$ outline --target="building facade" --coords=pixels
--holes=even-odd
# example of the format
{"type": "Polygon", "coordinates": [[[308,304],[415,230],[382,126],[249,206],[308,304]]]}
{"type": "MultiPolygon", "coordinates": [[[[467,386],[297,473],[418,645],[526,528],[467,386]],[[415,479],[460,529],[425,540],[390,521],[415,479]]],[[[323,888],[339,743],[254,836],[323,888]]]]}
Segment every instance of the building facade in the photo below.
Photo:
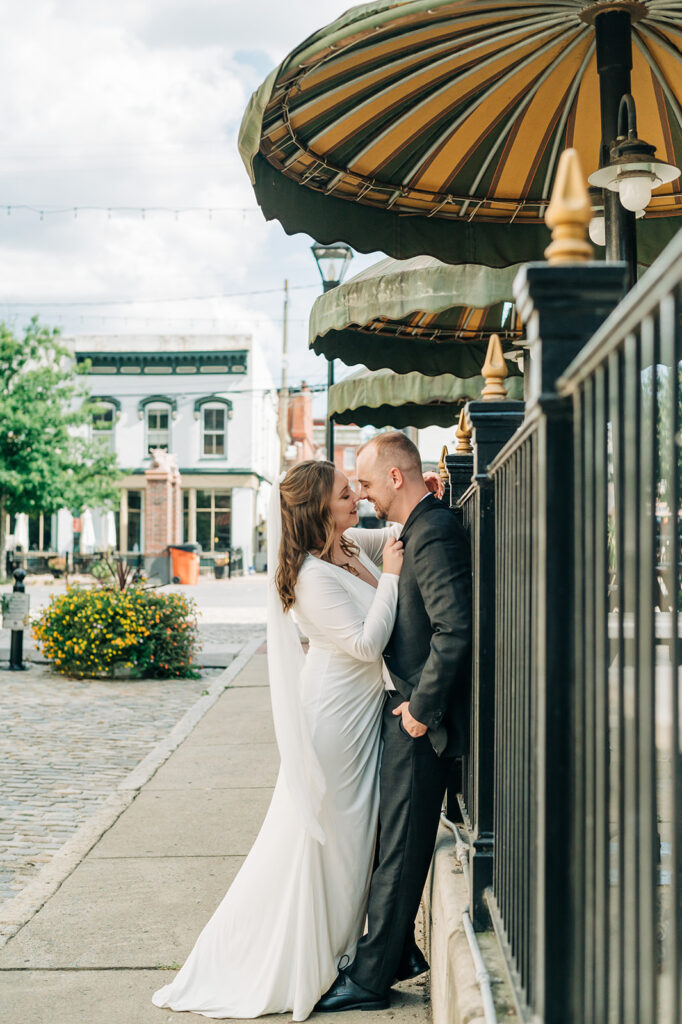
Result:
{"type": "Polygon", "coordinates": [[[64,552],[110,547],[114,535],[119,552],[131,556],[145,553],[145,523],[146,471],[152,466],[151,451],[158,448],[172,455],[180,473],[183,541],[200,543],[206,561],[231,549],[242,549],[245,567],[253,565],[261,542],[270,483],[278,470],[277,395],[261,348],[249,335],[80,335],[64,339],[71,347],[78,364],[88,364],[87,379],[95,408],[92,435],[110,446],[125,474],[122,481],[120,509],[113,515],[90,510],[76,518],[69,510],[53,516],[24,517],[28,522],[12,522],[9,528],[26,535],[23,547],[33,550],[64,552]]]}

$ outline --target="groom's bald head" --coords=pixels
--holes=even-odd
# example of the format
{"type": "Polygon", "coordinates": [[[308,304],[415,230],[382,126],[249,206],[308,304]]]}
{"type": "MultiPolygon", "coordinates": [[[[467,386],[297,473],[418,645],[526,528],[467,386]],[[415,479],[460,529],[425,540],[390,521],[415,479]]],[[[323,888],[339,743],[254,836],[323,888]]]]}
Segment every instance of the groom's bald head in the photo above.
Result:
{"type": "Polygon", "coordinates": [[[365,453],[376,456],[376,465],[383,468],[397,467],[406,479],[421,480],[423,472],[420,454],[417,447],[404,433],[397,431],[392,431],[379,434],[368,442],[358,449],[358,456],[365,453]]]}
{"type": "Polygon", "coordinates": [[[360,496],[373,502],[377,516],[381,519],[404,522],[407,516],[418,500],[427,490],[423,479],[421,460],[417,447],[401,432],[390,432],[377,435],[358,450],[357,465],[357,478],[361,487],[360,496]]]}

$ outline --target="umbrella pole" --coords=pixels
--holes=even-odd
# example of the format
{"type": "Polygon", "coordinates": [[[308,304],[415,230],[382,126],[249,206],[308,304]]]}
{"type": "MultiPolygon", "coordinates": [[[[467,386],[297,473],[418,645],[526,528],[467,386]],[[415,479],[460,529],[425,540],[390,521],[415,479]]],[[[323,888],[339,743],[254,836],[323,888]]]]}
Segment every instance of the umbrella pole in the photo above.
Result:
{"type": "MultiPolygon", "coordinates": [[[[599,76],[602,137],[600,159],[600,168],[609,162],[609,148],[618,135],[618,113],[621,97],[631,91],[632,45],[631,40],[631,19],[627,10],[619,9],[598,14],[595,19],[597,67],[599,76]]],[[[636,223],[635,214],[622,207],[618,193],[604,188],[604,211],[606,231],[606,259],[610,261],[624,261],[628,266],[627,289],[631,288],[636,281],[637,273],[636,223]]]]}

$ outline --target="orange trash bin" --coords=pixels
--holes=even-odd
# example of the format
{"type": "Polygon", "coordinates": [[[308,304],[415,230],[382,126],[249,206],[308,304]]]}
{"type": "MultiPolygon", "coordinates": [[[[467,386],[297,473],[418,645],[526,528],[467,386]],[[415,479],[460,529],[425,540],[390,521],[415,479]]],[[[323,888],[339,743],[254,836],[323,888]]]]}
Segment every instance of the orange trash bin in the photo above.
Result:
{"type": "Polygon", "coordinates": [[[199,579],[200,549],[198,545],[190,545],[176,546],[170,545],[172,569],[171,576],[173,583],[192,585],[197,584],[199,579]]]}

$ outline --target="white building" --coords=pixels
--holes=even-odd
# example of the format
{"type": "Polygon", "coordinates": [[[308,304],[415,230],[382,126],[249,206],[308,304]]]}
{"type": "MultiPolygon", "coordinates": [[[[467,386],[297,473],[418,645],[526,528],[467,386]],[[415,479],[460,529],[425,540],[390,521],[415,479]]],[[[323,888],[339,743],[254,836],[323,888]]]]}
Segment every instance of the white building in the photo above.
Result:
{"type": "MultiPolygon", "coordinates": [[[[243,550],[245,567],[256,564],[270,483],[278,470],[277,395],[262,350],[249,335],[79,335],[64,339],[71,347],[79,364],[89,360],[88,385],[98,406],[93,434],[108,440],[124,472],[120,510],[115,514],[118,550],[132,554],[145,551],[145,470],[151,465],[150,448],[164,448],[175,456],[182,480],[183,540],[199,542],[208,558],[229,548],[243,550]]],[[[28,548],[65,552],[73,549],[73,525],[70,511],[51,517],[30,517],[28,548]]],[[[111,537],[111,517],[88,515],[89,547],[106,547],[107,528],[111,537]]],[[[84,532],[86,524],[75,522],[84,532]]]]}

